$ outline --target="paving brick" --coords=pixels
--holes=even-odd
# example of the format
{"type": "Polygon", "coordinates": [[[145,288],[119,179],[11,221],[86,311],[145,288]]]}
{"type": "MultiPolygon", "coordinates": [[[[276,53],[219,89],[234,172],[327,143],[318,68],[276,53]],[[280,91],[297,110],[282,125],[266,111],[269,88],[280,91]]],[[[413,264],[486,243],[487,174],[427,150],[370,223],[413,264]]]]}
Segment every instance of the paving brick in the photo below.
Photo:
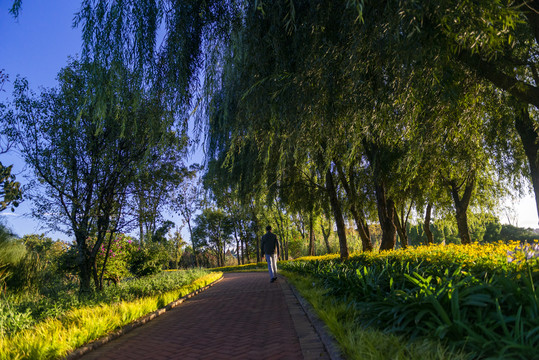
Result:
{"type": "Polygon", "coordinates": [[[274,283],[267,282],[267,273],[231,273],[224,275],[224,279],[208,289],[172,308],[153,320],[106,344],[82,356],[83,360],[102,359],[156,359],[283,359],[330,359],[317,334],[305,315],[300,305],[282,278],[274,283]]]}

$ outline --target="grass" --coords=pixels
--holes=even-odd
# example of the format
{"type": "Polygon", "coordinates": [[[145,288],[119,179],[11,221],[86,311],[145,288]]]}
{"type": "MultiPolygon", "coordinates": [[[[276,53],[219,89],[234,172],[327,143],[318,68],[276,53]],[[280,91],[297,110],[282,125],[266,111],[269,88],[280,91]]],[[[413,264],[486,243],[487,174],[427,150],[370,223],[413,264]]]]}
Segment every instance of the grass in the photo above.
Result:
{"type": "Polygon", "coordinates": [[[49,318],[28,329],[22,330],[13,335],[0,338],[0,359],[57,359],[65,356],[70,352],[89,342],[97,339],[149,313],[158,309],[175,300],[207,285],[220,278],[222,273],[215,272],[203,276],[190,283],[179,288],[154,295],[115,303],[104,303],[97,305],[78,308],[68,311],[58,318],[49,318]]]}
{"type": "Polygon", "coordinates": [[[318,317],[324,322],[339,344],[346,358],[354,360],[380,360],[385,359],[398,360],[411,359],[440,360],[449,359],[453,360],[468,359],[468,355],[462,352],[451,352],[440,342],[421,340],[411,342],[402,337],[363,327],[357,322],[358,314],[355,308],[340,300],[327,294],[328,290],[323,287],[315,278],[284,271],[283,275],[297,288],[300,293],[313,307],[318,317]]]}

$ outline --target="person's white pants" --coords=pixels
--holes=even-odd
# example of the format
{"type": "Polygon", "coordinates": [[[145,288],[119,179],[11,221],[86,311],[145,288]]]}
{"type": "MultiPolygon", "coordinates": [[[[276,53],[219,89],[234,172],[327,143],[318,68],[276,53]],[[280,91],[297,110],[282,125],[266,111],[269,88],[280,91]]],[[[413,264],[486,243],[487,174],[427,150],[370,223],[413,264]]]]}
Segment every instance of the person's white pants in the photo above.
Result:
{"type": "Polygon", "coordinates": [[[265,254],[266,260],[267,261],[270,278],[271,279],[276,278],[277,274],[277,254],[265,254]]]}

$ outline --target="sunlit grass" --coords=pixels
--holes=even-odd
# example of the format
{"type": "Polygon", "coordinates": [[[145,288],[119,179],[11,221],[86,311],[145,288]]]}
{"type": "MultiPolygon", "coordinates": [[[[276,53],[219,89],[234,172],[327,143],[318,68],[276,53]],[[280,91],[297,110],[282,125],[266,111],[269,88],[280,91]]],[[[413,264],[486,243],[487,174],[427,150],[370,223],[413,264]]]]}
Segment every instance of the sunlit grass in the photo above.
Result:
{"type": "Polygon", "coordinates": [[[292,284],[297,288],[300,293],[313,307],[317,315],[325,324],[338,343],[346,358],[354,360],[382,360],[410,359],[441,360],[448,359],[457,360],[470,358],[462,353],[451,352],[441,343],[426,340],[411,342],[402,337],[363,327],[358,323],[356,310],[345,302],[327,295],[327,290],[311,277],[300,276],[290,272],[284,271],[283,273],[292,284]]]}
{"type": "Polygon", "coordinates": [[[158,309],[171,302],[213,282],[221,277],[222,273],[215,272],[204,276],[178,289],[169,291],[162,294],[146,297],[130,301],[124,301],[117,303],[84,307],[69,311],[58,319],[48,319],[29,329],[23,330],[10,337],[0,337],[0,359],[57,359],[65,356],[71,351],[89,342],[97,339],[141,317],[158,309]]]}

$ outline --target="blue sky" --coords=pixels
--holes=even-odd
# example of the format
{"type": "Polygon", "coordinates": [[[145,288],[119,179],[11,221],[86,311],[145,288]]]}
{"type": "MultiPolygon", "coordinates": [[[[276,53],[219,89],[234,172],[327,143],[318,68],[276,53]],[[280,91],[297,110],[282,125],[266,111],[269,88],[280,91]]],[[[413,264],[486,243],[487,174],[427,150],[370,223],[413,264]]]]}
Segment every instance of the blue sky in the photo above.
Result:
{"type": "MultiPolygon", "coordinates": [[[[41,87],[52,87],[56,85],[56,75],[61,68],[66,65],[69,56],[75,56],[80,53],[81,45],[80,29],[72,29],[73,16],[79,9],[80,2],[76,0],[24,0],[21,13],[18,19],[14,19],[8,12],[12,0],[0,0],[0,69],[4,69],[12,81],[19,75],[26,77],[30,84],[31,88],[37,90],[41,87]]],[[[6,211],[0,214],[6,219],[9,226],[20,236],[32,233],[40,233],[46,231],[35,221],[24,214],[29,214],[31,203],[25,202],[13,213],[6,211]]],[[[519,203],[507,204],[515,208],[519,226],[536,228],[538,218],[536,213],[534,200],[531,196],[527,196],[519,203]]],[[[1,155],[0,161],[6,164],[14,164],[14,171],[19,174],[24,171],[24,163],[14,155],[1,155]]],[[[0,101],[7,99],[10,95],[12,88],[11,84],[5,84],[4,88],[5,92],[0,93],[0,101]]],[[[49,233],[54,238],[68,239],[65,235],[56,233],[49,233]]],[[[503,222],[507,223],[507,217],[502,213],[499,218],[503,222]]]]}
{"type": "MultiPolygon", "coordinates": [[[[41,87],[54,87],[56,83],[56,75],[61,68],[67,64],[68,56],[75,56],[80,53],[81,45],[81,39],[80,30],[72,28],[72,21],[74,14],[78,11],[80,2],[72,0],[23,0],[22,10],[18,18],[14,19],[8,12],[12,0],[0,0],[0,67],[9,75],[11,83],[4,84],[4,92],[0,93],[0,101],[8,99],[12,91],[12,83],[18,74],[27,78],[32,89],[37,90],[41,87]]],[[[27,215],[30,211],[31,203],[24,202],[13,212],[6,210],[2,213],[6,223],[20,236],[27,234],[47,232],[41,228],[40,224],[27,215]]],[[[22,173],[26,170],[24,164],[16,154],[1,155],[0,161],[5,165],[10,164],[15,165],[13,171],[18,175],[17,180],[23,182],[22,173]]],[[[49,233],[50,237],[68,240],[66,235],[58,233],[49,233]]]]}
{"type": "MultiPolygon", "coordinates": [[[[56,76],[60,69],[67,65],[69,56],[75,57],[82,51],[81,30],[72,27],[74,15],[80,9],[80,2],[76,0],[23,0],[22,10],[16,20],[8,12],[13,0],[0,0],[0,67],[10,76],[10,83],[4,84],[4,92],[0,92],[0,102],[9,99],[13,88],[12,84],[18,74],[29,81],[30,88],[37,92],[42,87],[49,88],[57,85],[56,76]]],[[[32,203],[25,201],[13,212],[6,210],[0,213],[9,227],[19,236],[37,233],[45,233],[54,239],[71,240],[66,234],[50,231],[30,216],[32,203]]],[[[17,180],[24,184],[24,174],[30,173],[17,153],[0,155],[0,160],[5,165],[14,164],[13,173],[17,174],[17,180]]],[[[182,220],[174,214],[167,214],[167,218],[180,225],[182,220]]],[[[201,151],[197,151],[191,161],[202,161],[201,151]]],[[[186,229],[182,229],[183,238],[188,238],[186,229]]]]}

